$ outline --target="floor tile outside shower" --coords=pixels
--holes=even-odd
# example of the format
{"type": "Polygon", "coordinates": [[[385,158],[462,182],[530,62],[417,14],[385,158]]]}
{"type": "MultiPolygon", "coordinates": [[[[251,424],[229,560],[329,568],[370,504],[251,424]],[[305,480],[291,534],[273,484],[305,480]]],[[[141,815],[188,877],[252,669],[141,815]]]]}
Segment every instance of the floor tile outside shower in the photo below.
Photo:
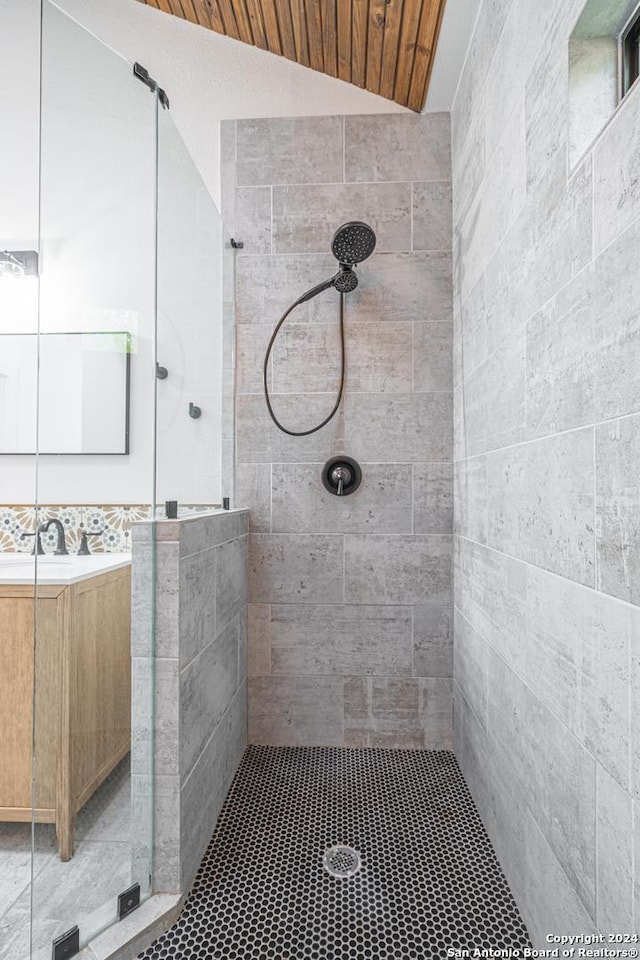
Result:
{"type": "MultiPolygon", "coordinates": [[[[33,872],[34,891],[33,912],[33,960],[50,960],[52,940],[77,923],[86,928],[99,929],[114,921],[116,902],[104,904],[104,884],[107,877],[110,890],[125,890],[131,882],[130,806],[130,766],[128,756],[114,770],[77,816],[75,853],[71,860],[65,863],[60,860],[57,850],[54,825],[36,824],[33,872]]],[[[0,960],[28,960],[31,910],[31,863],[32,843],[30,823],[0,823],[0,960]]]]}
{"type": "Polygon", "coordinates": [[[445,958],[448,948],[521,950],[532,945],[452,752],[440,751],[249,746],[238,771],[183,913],[172,929],[141,955],[141,960],[255,959],[265,960],[380,960],[445,958]],[[356,868],[349,876],[334,877],[324,866],[323,854],[336,845],[350,846],[360,858],[337,858],[337,865],[356,868]]]}

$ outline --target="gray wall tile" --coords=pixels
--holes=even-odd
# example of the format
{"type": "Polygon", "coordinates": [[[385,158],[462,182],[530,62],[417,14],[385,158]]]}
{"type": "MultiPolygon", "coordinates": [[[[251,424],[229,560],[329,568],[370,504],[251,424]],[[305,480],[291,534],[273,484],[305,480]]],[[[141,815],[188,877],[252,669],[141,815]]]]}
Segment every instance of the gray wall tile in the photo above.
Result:
{"type": "MultiPolygon", "coordinates": [[[[413,512],[413,534],[446,534],[451,532],[453,517],[453,463],[419,463],[412,466],[413,512]]],[[[397,532],[405,532],[398,529],[397,532]]]]}
{"type": "MultiPolygon", "coordinates": [[[[236,337],[236,390],[238,394],[263,394],[263,367],[266,350],[273,328],[273,324],[243,324],[237,326],[236,337]]],[[[270,358],[269,367],[269,387],[273,386],[271,373],[273,362],[270,358]]]]}
{"type": "Polygon", "coordinates": [[[293,745],[341,745],[343,737],[343,680],[339,677],[300,677],[279,676],[275,677],[254,677],[249,680],[249,742],[284,746],[293,745]]]}
{"type": "Polygon", "coordinates": [[[527,325],[526,354],[527,362],[527,436],[534,437],[569,429],[593,422],[595,399],[595,360],[593,313],[593,303],[587,276],[583,272],[549,304],[533,317],[527,325]]]}
{"type": "MultiPolygon", "coordinates": [[[[259,242],[236,258],[237,386],[235,500],[251,508],[251,610],[247,639],[251,692],[251,736],[264,742],[441,747],[451,742],[451,690],[452,364],[451,357],[452,281],[449,116],[313,118],[237,122],[237,153],[226,130],[224,184],[240,196],[233,207],[272,195],[273,254],[269,251],[264,219],[254,216],[251,226],[259,242]],[[370,222],[377,235],[376,252],[357,269],[358,288],[345,299],[347,374],[344,400],[336,419],[318,433],[300,439],[280,433],[270,421],[262,395],[262,364],[268,336],[281,315],[301,294],[335,272],[336,264],[328,249],[335,229],[349,218],[370,222]],[[338,500],[325,492],[319,476],[327,457],[344,451],[362,463],[364,483],[354,496],[338,500]],[[355,545],[351,595],[345,595],[345,535],[355,545]],[[402,731],[404,691],[413,697],[410,725],[402,731]],[[385,586],[381,597],[368,584],[365,570],[385,586]],[[391,539],[399,552],[388,569],[391,539]],[[344,122],[348,128],[346,153],[340,137],[344,122]],[[414,683],[410,673],[421,673],[429,683],[414,683]],[[390,716],[372,718],[389,703],[390,716]],[[381,680],[374,697],[372,672],[381,680]],[[400,677],[410,682],[408,687],[392,683],[400,677]],[[327,663],[326,644],[336,648],[327,663]],[[412,243],[431,248],[413,253],[412,243]]],[[[339,372],[339,298],[330,290],[295,309],[283,327],[269,374],[275,411],[287,429],[305,430],[324,419],[335,401],[339,372]]]]}
{"type": "Polygon", "coordinates": [[[247,601],[247,537],[242,537],[220,545],[216,549],[217,555],[215,581],[216,613],[216,634],[220,634],[223,627],[244,611],[247,601]]]}
{"type": "Polygon", "coordinates": [[[190,774],[195,764],[239,686],[238,669],[238,657],[239,629],[237,620],[225,627],[222,631],[180,674],[180,758],[181,778],[183,783],[190,774]]]}
{"type": "Polygon", "coordinates": [[[343,182],[343,117],[308,117],[237,120],[237,181],[238,185],[305,183],[330,183],[343,182]]]}
{"type": "Polygon", "coordinates": [[[597,920],[599,929],[606,934],[635,930],[633,911],[633,813],[631,796],[599,766],[597,773],[597,821],[596,826],[597,848],[597,920]]]}
{"type": "Polygon", "coordinates": [[[343,601],[343,564],[342,560],[343,538],[339,536],[260,534],[250,535],[249,560],[249,595],[252,603],[298,602],[317,603],[343,601]]]}
{"type": "Polygon", "coordinates": [[[527,866],[525,824],[529,814],[523,794],[513,776],[512,770],[503,766],[496,746],[483,728],[464,697],[458,684],[454,681],[454,696],[456,755],[468,785],[482,813],[482,818],[503,870],[508,874],[513,895],[520,906],[524,906],[527,879],[526,874],[527,866]]]}
{"type": "Polygon", "coordinates": [[[454,480],[454,531],[456,535],[483,543],[487,542],[488,504],[487,467],[487,456],[477,456],[456,462],[454,480]]]}
{"type": "Polygon", "coordinates": [[[487,460],[488,492],[488,537],[492,546],[586,585],[594,585],[594,559],[593,430],[587,429],[490,454],[487,460]]]}
{"type": "Polygon", "coordinates": [[[273,674],[300,675],[387,676],[412,674],[412,633],[411,608],[406,606],[354,605],[350,604],[318,605],[274,604],[271,609],[271,662],[273,674]]]}
{"type": "Polygon", "coordinates": [[[631,639],[640,632],[640,611],[561,578],[532,567],[527,574],[527,655],[524,674],[533,692],[578,738],[623,786],[628,786],[629,770],[629,655],[631,639]]]}
{"type": "Polygon", "coordinates": [[[154,648],[154,607],[153,584],[155,569],[155,551],[152,543],[136,539],[135,534],[132,541],[131,596],[131,657],[148,657],[154,648]]]}
{"type": "Polygon", "coordinates": [[[485,367],[484,388],[486,399],[486,418],[485,449],[490,450],[521,442],[525,436],[525,330],[517,331],[495,350],[486,362],[485,367]]]}
{"type": "MultiPolygon", "coordinates": [[[[343,417],[340,410],[332,421],[319,432],[306,437],[291,437],[281,432],[270,420],[263,395],[247,395],[236,397],[237,458],[240,463],[302,462],[317,462],[342,451],[343,432],[343,417]]],[[[321,422],[331,410],[335,402],[335,394],[314,394],[280,395],[271,398],[277,418],[289,429],[303,431],[321,422]]]]}
{"type": "Polygon", "coordinates": [[[637,138],[630,133],[638,130],[638,113],[640,106],[637,96],[628,98],[600,136],[593,152],[594,166],[594,208],[595,212],[594,237],[596,253],[605,248],[637,218],[640,211],[640,192],[637,186],[637,138]]]}
{"type": "MultiPolygon", "coordinates": [[[[135,776],[133,804],[134,832],[144,832],[149,795],[154,795],[154,892],[182,892],[189,888],[216,823],[216,818],[247,742],[246,644],[246,547],[248,524],[248,511],[221,512],[158,525],[158,563],[155,571],[144,568],[144,587],[155,590],[157,612],[170,611],[163,624],[163,642],[154,659],[154,710],[152,725],[148,715],[149,660],[138,658],[133,659],[132,712],[132,757],[135,776]],[[149,744],[153,741],[154,769],[152,778],[146,774],[149,744]],[[159,656],[160,650],[170,650],[174,656],[159,656]]],[[[133,850],[134,862],[145,856],[143,844],[133,850]]]]}
{"type": "Polygon", "coordinates": [[[334,401],[337,396],[340,377],[340,338],[336,304],[336,316],[332,323],[292,323],[283,327],[273,348],[273,368],[272,389],[274,393],[329,392],[334,390],[334,401]]]}
{"type": "Polygon", "coordinates": [[[452,713],[452,680],[448,678],[418,678],[419,692],[419,716],[423,740],[424,749],[441,750],[450,750],[453,744],[452,731],[453,718],[452,713]]]}
{"type": "Polygon", "coordinates": [[[324,253],[330,250],[331,239],[339,225],[350,220],[361,220],[370,225],[376,234],[378,253],[411,249],[411,192],[409,183],[273,186],[273,252],[283,254],[293,254],[313,252],[324,253]]]}
{"type": "MultiPolygon", "coordinates": [[[[273,463],[272,468],[272,533],[412,533],[411,498],[411,464],[361,464],[364,477],[358,490],[346,497],[338,497],[324,489],[321,477],[324,464],[293,464],[273,463]]],[[[446,529],[431,532],[448,532],[446,529]]]]}
{"type": "Polygon", "coordinates": [[[267,604],[253,604],[248,604],[248,663],[247,672],[248,676],[267,676],[271,674],[271,606],[267,604]]]}
{"type": "Polygon", "coordinates": [[[179,633],[180,665],[182,669],[214,639],[216,634],[216,547],[200,553],[192,555],[183,559],[180,564],[179,579],[179,633]]]}
{"type": "Polygon", "coordinates": [[[153,808],[153,830],[154,834],[153,853],[153,875],[154,891],[169,893],[182,893],[182,869],[180,843],[180,780],[178,775],[165,776],[156,771],[152,798],[153,808]]]}
{"type": "Polygon", "coordinates": [[[453,677],[453,629],[451,604],[416,604],[413,609],[413,676],[424,677],[453,677]]]}
{"type": "MultiPolygon", "coordinates": [[[[273,348],[273,377],[272,388],[275,393],[326,392],[333,390],[337,397],[341,367],[339,308],[336,301],[334,319],[329,323],[292,323],[283,327],[273,348]]],[[[412,324],[347,321],[345,334],[349,392],[410,392],[413,384],[413,369],[412,324]]],[[[253,378],[262,392],[262,363],[268,337],[264,337],[264,347],[252,367],[260,366],[253,378]]],[[[252,326],[243,328],[253,331],[258,328],[252,326]]]]}
{"type": "Polygon", "coordinates": [[[174,657],[178,655],[179,614],[178,579],[179,545],[175,542],[158,542],[155,549],[155,561],[157,589],[155,595],[155,611],[154,652],[157,657],[174,657]]]}
{"type": "MultiPolygon", "coordinates": [[[[636,929],[640,918],[640,832],[635,827],[633,836],[634,854],[634,920],[636,929]]],[[[640,809],[637,801],[634,801],[634,825],[637,825],[640,814],[640,809]]]]}
{"type": "Polygon", "coordinates": [[[448,322],[434,323],[415,323],[413,344],[414,356],[414,376],[413,389],[418,392],[442,391],[448,392],[453,390],[452,349],[452,324],[448,322]]]}
{"type": "Polygon", "coordinates": [[[640,693],[634,656],[638,628],[634,573],[637,479],[628,464],[638,461],[632,415],[640,411],[640,352],[637,263],[640,229],[637,220],[637,96],[621,107],[581,163],[567,177],[569,127],[567,38],[584,3],[555,0],[545,5],[492,0],[481,8],[452,111],[454,334],[456,501],[455,533],[456,675],[456,749],[480,812],[514,892],[535,947],[547,948],[546,935],[553,929],[579,935],[630,923],[631,898],[629,855],[632,830],[630,804],[638,788],[640,723],[628,706],[640,693]],[[475,714],[477,670],[466,676],[474,655],[467,652],[470,635],[489,654],[488,735],[475,714]]]}
{"type": "Polygon", "coordinates": [[[352,310],[357,310],[358,321],[365,322],[451,321],[452,305],[451,253],[444,252],[376,253],[359,268],[359,285],[347,301],[346,317],[348,321],[352,310]]]}
{"type": "Polygon", "coordinates": [[[448,601],[451,595],[451,536],[345,536],[345,599],[351,603],[442,603],[448,601]]]}
{"type": "Polygon", "coordinates": [[[249,520],[248,511],[240,509],[235,509],[227,511],[220,511],[212,514],[196,515],[191,518],[186,518],[177,523],[180,540],[180,558],[207,550],[219,544],[245,535],[248,531],[248,524],[249,520]]]}
{"type": "Polygon", "coordinates": [[[182,871],[182,890],[189,889],[192,884],[215,827],[223,803],[241,759],[247,742],[247,695],[245,683],[239,689],[217,726],[181,791],[181,828],[180,832],[182,871]]]}
{"type": "Polygon", "coordinates": [[[272,200],[270,187],[242,187],[236,189],[236,211],[235,215],[237,239],[244,243],[243,254],[269,254],[271,250],[272,238],[271,209],[272,200]]]}
{"type": "Polygon", "coordinates": [[[487,376],[487,364],[485,363],[472,372],[464,385],[458,388],[456,400],[458,408],[455,424],[456,441],[455,460],[485,452],[487,448],[488,418],[489,403],[486,380],[487,376]]]}
{"type": "MultiPolygon", "coordinates": [[[[245,324],[262,324],[274,326],[288,307],[302,294],[336,272],[336,260],[328,253],[323,256],[315,254],[281,256],[238,256],[236,260],[236,320],[238,328],[245,324]]],[[[335,290],[328,290],[296,308],[291,317],[295,322],[310,321],[336,322],[338,314],[338,298],[335,290]]]]}
{"type": "MultiPolygon", "coordinates": [[[[637,803],[640,799],[640,713],[637,709],[631,708],[631,783],[632,793],[637,803]]],[[[630,661],[631,679],[630,688],[630,704],[634,705],[640,702],[640,633],[636,630],[630,637],[631,656],[630,661]]],[[[636,819],[635,824],[639,824],[636,819]]]]}
{"type": "Polygon", "coordinates": [[[547,937],[550,930],[562,930],[565,935],[592,935],[598,932],[596,923],[577,894],[571,878],[567,876],[540,826],[529,812],[526,821],[526,855],[528,868],[525,900],[521,901],[528,931],[536,949],[549,949],[547,937]]]}
{"type": "Polygon", "coordinates": [[[451,159],[450,154],[450,119],[448,113],[432,113],[420,116],[345,116],[345,181],[404,180],[450,180],[451,159]]]}
{"type": "Polygon", "coordinates": [[[390,321],[379,323],[369,321],[348,322],[346,332],[349,393],[395,393],[410,392],[413,387],[413,358],[412,325],[408,323],[390,321]]]}
{"type": "Polygon", "coordinates": [[[640,295],[640,279],[633,268],[636,261],[636,252],[640,243],[640,222],[633,225],[595,260],[591,279],[596,352],[595,397],[597,419],[603,420],[640,411],[640,317],[636,308],[640,295]]]}
{"type": "Polygon", "coordinates": [[[178,776],[180,767],[180,739],[179,718],[176,711],[176,706],[179,702],[179,664],[177,659],[155,658],[154,667],[154,714],[153,718],[154,734],[153,742],[154,750],[154,775],[168,777],[178,776]]]}
{"type": "Polygon", "coordinates": [[[250,510],[249,523],[251,532],[269,532],[271,524],[271,463],[236,463],[235,468],[235,503],[250,510]]]}
{"type": "Polygon", "coordinates": [[[455,636],[454,661],[454,677],[468,703],[482,726],[486,729],[488,716],[488,645],[461,613],[456,611],[454,621],[455,636]]]}
{"type": "Polygon", "coordinates": [[[596,428],[596,517],[598,572],[598,588],[605,592],[640,605],[640,469],[640,415],[628,418],[601,425],[596,428]]]}
{"type": "Polygon", "coordinates": [[[447,461],[452,457],[452,399],[449,393],[424,393],[420,394],[392,395],[358,394],[345,396],[345,438],[350,454],[358,460],[365,461],[419,462],[427,460],[447,461]]]}
{"type": "Polygon", "coordinates": [[[529,806],[560,863],[592,917],[595,909],[595,850],[593,841],[595,829],[595,761],[557,719],[532,695],[530,690],[496,654],[490,650],[488,664],[489,687],[492,692],[488,707],[488,730],[502,754],[503,763],[511,765],[513,777],[529,787],[529,806]]]}
{"type": "Polygon", "coordinates": [[[429,181],[425,182],[414,182],[412,186],[413,242],[413,250],[450,250],[452,239],[451,198],[451,184],[446,182],[429,181]]]}
{"type": "Polygon", "coordinates": [[[483,637],[516,669],[522,672],[527,651],[523,641],[526,629],[527,582],[530,568],[523,562],[467,540],[456,538],[454,560],[455,603],[466,618],[483,637]]]}

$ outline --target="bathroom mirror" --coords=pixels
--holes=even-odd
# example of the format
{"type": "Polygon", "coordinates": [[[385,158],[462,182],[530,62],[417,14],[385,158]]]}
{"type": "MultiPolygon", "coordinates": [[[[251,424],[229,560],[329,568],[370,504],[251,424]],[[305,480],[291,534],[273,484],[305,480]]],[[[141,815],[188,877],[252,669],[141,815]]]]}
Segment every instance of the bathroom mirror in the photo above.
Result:
{"type": "Polygon", "coordinates": [[[38,372],[38,338],[36,334],[0,334],[0,454],[35,454],[36,448],[43,454],[129,454],[130,336],[129,332],[75,332],[40,334],[39,377],[38,372]],[[36,438],[36,404],[39,404],[39,432],[36,438]]]}

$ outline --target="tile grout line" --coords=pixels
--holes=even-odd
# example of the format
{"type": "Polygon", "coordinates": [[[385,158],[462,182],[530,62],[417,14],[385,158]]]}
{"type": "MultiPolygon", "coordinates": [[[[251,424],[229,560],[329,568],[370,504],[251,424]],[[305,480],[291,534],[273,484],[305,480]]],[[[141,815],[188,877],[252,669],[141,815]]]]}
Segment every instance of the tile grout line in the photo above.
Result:
{"type": "Polygon", "coordinates": [[[459,463],[465,460],[470,460],[482,457],[488,457],[493,455],[529,445],[563,437],[583,431],[594,430],[598,427],[615,423],[621,420],[627,420],[636,417],[640,417],[640,410],[628,414],[620,415],[607,419],[584,424],[551,434],[545,434],[500,447],[495,447],[478,452],[468,454],[468,456],[458,458],[455,462],[459,463]]]}
{"type": "Polygon", "coordinates": [[[517,564],[521,564],[548,575],[559,579],[571,586],[586,590],[605,598],[614,603],[621,604],[637,614],[639,609],[638,605],[597,588],[576,580],[537,564],[530,560],[510,554],[487,543],[483,543],[461,534],[454,534],[452,539],[461,541],[489,551],[507,559],[517,564]]]}

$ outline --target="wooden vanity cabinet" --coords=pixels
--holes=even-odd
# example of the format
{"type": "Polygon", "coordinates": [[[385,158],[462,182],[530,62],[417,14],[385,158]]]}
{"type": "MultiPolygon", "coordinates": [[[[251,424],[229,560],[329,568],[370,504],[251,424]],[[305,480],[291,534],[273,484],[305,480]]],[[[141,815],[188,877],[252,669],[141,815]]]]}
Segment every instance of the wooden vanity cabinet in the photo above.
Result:
{"type": "Polygon", "coordinates": [[[130,565],[70,584],[38,585],[36,604],[33,585],[0,586],[0,821],[30,821],[32,816],[32,766],[34,734],[35,750],[33,812],[36,821],[55,823],[61,860],[69,860],[73,854],[75,816],[115,766],[125,757],[130,748],[131,710],[130,565]]]}

